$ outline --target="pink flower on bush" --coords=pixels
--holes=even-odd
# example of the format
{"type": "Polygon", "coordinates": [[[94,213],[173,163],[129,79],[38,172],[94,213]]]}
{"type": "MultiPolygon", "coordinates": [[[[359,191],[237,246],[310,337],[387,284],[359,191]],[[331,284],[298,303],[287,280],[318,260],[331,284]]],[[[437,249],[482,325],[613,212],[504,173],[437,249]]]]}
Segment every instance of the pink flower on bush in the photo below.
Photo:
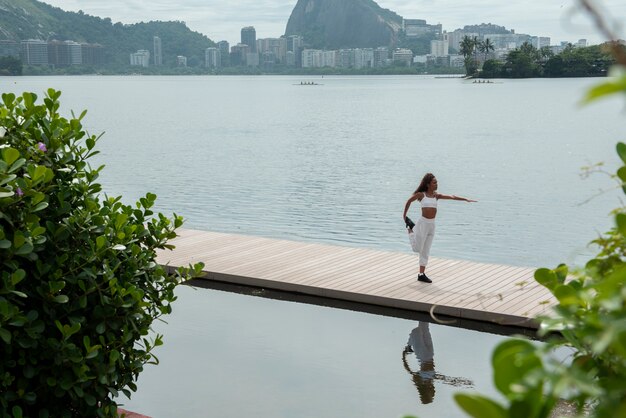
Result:
{"type": "Polygon", "coordinates": [[[21,188],[17,187],[16,190],[16,195],[20,197],[24,195],[23,190],[22,192],[21,188]]]}
{"type": "Polygon", "coordinates": [[[39,141],[37,145],[39,150],[43,152],[47,152],[47,149],[44,143],[40,142],[39,141]]]}

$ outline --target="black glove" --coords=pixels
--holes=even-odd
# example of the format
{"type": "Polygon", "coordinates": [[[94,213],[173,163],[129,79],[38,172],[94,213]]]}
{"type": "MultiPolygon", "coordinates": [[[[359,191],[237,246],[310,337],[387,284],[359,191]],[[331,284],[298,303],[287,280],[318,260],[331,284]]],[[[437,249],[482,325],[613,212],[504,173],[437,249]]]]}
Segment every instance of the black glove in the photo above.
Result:
{"type": "Polygon", "coordinates": [[[415,224],[408,216],[406,217],[405,218],[405,223],[407,228],[412,230],[415,225],[415,224]]]}

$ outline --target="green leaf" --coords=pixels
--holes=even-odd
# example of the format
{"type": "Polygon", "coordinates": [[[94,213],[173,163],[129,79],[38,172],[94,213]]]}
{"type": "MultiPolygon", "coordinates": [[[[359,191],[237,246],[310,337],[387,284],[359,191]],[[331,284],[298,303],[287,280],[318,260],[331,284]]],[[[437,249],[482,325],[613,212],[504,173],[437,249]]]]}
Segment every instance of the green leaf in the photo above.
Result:
{"type": "Polygon", "coordinates": [[[27,298],[28,296],[24,293],[19,291],[13,290],[9,292],[18,296],[18,297],[27,298]]]}
{"type": "Polygon", "coordinates": [[[12,181],[16,178],[16,175],[12,174],[5,177],[5,178],[0,180],[0,185],[3,185],[8,183],[12,181]]]}
{"type": "Polygon", "coordinates": [[[616,223],[619,231],[621,235],[626,237],[626,214],[620,213],[618,213],[615,218],[616,223]]]}
{"type": "Polygon", "coordinates": [[[2,155],[3,159],[6,163],[9,166],[13,164],[20,156],[20,155],[19,151],[13,148],[9,147],[2,149],[2,155]]]}
{"type": "Polygon", "coordinates": [[[11,333],[7,330],[3,328],[0,328],[0,337],[6,344],[10,344],[11,342],[11,333]]]}
{"type": "Polygon", "coordinates": [[[16,405],[14,406],[13,406],[12,410],[11,410],[13,418],[21,418],[23,417],[23,413],[22,408],[16,405]]]}
{"type": "Polygon", "coordinates": [[[23,234],[19,232],[14,234],[13,244],[15,248],[20,248],[26,241],[26,240],[23,234]]]}
{"type": "Polygon", "coordinates": [[[31,174],[31,178],[33,182],[37,182],[40,179],[45,178],[46,170],[47,172],[47,167],[39,165],[38,165],[31,174]]]}
{"type": "Polygon", "coordinates": [[[89,394],[85,394],[85,396],[84,398],[86,403],[91,406],[94,406],[96,403],[97,402],[95,397],[89,394]]]}
{"type": "Polygon", "coordinates": [[[109,359],[110,363],[114,363],[120,358],[120,354],[118,350],[112,350],[110,354],[109,359]]]}
{"type": "Polygon", "coordinates": [[[454,395],[455,402],[468,414],[475,418],[507,418],[508,415],[505,409],[499,404],[492,400],[480,395],[458,393],[454,395]]]}
{"type": "Polygon", "coordinates": [[[66,295],[58,295],[54,297],[53,300],[54,301],[61,304],[66,303],[69,301],[69,297],[66,295]]]}
{"type": "Polygon", "coordinates": [[[576,305],[580,303],[577,293],[573,288],[568,285],[558,285],[554,290],[553,294],[559,301],[563,305],[576,305]]]}
{"type": "Polygon", "coordinates": [[[16,255],[25,255],[30,254],[33,250],[34,248],[32,243],[30,242],[26,242],[18,248],[15,252],[16,255]]]}
{"type": "Polygon", "coordinates": [[[540,368],[542,364],[535,351],[535,347],[529,341],[516,339],[518,340],[507,340],[497,346],[492,356],[492,363],[494,371],[494,382],[497,389],[505,395],[510,395],[513,391],[512,386],[522,384],[523,377],[528,373],[535,369],[540,368]]]}
{"type": "Polygon", "coordinates": [[[0,249],[7,249],[11,247],[11,242],[5,239],[1,240],[0,241],[0,249]]]}
{"type": "Polygon", "coordinates": [[[605,82],[590,89],[582,100],[583,104],[589,103],[605,96],[621,92],[626,91],[626,74],[621,76],[621,77],[611,81],[605,82]]]}
{"type": "Polygon", "coordinates": [[[44,209],[48,207],[48,202],[41,202],[35,206],[31,211],[32,213],[43,210],[44,209]]]}
{"type": "Polygon", "coordinates": [[[616,150],[619,156],[624,163],[626,163],[626,144],[622,142],[618,142],[616,145],[616,150]]]}
{"type": "Polygon", "coordinates": [[[22,158],[21,158],[16,161],[11,166],[8,171],[8,173],[12,173],[19,169],[20,168],[26,163],[26,159],[22,158]]]}
{"type": "Polygon", "coordinates": [[[536,270],[534,274],[535,279],[538,283],[551,290],[559,283],[556,274],[552,270],[545,268],[541,268],[536,270]]]}

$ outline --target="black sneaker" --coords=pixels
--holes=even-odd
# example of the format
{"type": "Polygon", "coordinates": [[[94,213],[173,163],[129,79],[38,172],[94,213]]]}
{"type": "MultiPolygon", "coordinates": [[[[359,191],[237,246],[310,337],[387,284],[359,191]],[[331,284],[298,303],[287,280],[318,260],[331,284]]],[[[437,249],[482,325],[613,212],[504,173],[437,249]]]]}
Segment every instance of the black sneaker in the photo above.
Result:
{"type": "Polygon", "coordinates": [[[432,283],[432,280],[427,277],[424,273],[420,273],[419,275],[418,273],[418,281],[428,283],[432,283]]]}

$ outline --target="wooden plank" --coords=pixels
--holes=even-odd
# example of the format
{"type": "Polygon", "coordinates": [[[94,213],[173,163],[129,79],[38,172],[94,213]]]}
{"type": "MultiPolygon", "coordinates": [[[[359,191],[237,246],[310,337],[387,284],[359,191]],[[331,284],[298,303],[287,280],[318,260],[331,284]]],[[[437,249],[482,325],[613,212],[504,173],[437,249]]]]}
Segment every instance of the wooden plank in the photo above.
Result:
{"type": "Polygon", "coordinates": [[[397,308],[427,312],[434,308],[436,313],[531,328],[538,326],[532,319],[534,315],[544,312],[556,302],[549,292],[533,280],[534,269],[521,267],[431,257],[427,273],[433,280],[432,285],[416,281],[419,268],[417,259],[413,254],[313,243],[301,242],[231,234],[183,229],[172,243],[177,247],[173,252],[157,251],[157,259],[160,264],[174,267],[200,261],[205,262],[206,279],[256,286],[397,308]],[[519,283],[526,282],[523,289],[519,283]]]}

